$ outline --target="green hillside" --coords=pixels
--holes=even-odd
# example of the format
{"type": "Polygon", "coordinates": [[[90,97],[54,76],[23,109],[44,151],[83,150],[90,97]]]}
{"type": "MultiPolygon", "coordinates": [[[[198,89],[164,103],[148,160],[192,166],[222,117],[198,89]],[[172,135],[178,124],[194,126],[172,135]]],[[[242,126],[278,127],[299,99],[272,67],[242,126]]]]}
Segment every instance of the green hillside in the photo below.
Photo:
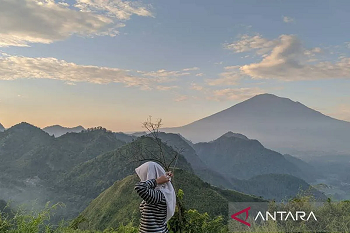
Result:
{"type": "MultiPolygon", "coordinates": [[[[86,229],[102,230],[111,227],[117,228],[121,223],[128,223],[133,219],[136,226],[140,215],[138,207],[141,201],[134,190],[134,186],[140,179],[135,175],[131,175],[117,182],[98,196],[81,214],[76,221],[86,220],[79,224],[79,228],[86,229]]],[[[196,209],[200,212],[207,212],[212,216],[222,215],[226,220],[228,215],[228,201],[250,202],[263,201],[262,199],[230,190],[223,190],[213,187],[209,184],[204,182],[198,177],[192,173],[178,169],[175,172],[174,183],[175,189],[181,189],[185,192],[184,199],[184,203],[187,208],[196,209]]]]}
{"type": "Polygon", "coordinates": [[[17,161],[18,161],[17,165],[20,166],[25,164],[26,160],[25,158],[31,158],[37,154],[37,152],[40,148],[50,144],[55,140],[53,138],[39,128],[24,122],[23,122],[14,126],[0,134],[0,165],[1,171],[5,171],[12,170],[15,166],[17,161]]]}
{"type": "MultiPolygon", "coordinates": [[[[134,174],[134,169],[144,161],[140,162],[135,161],[134,157],[134,153],[145,153],[144,157],[148,156],[152,158],[151,153],[158,154],[159,150],[152,139],[148,137],[140,137],[139,139],[116,150],[105,153],[93,159],[78,165],[59,182],[58,187],[70,192],[81,195],[94,198],[104,190],[111,186],[116,180],[120,180],[129,175],[134,174]]],[[[181,154],[177,161],[177,167],[190,171],[192,171],[191,166],[181,154]]],[[[163,149],[165,152],[165,157],[168,163],[172,160],[173,149],[163,143],[163,149]]]]}
{"type": "Polygon", "coordinates": [[[39,128],[24,122],[14,126],[0,134],[0,169],[2,173],[6,173],[18,178],[28,178],[36,176],[43,180],[54,179],[59,172],[66,172],[76,165],[93,158],[102,153],[116,149],[125,144],[125,143],[115,138],[112,132],[109,132],[101,127],[79,133],[69,133],[57,138],[51,136],[39,128]]]}

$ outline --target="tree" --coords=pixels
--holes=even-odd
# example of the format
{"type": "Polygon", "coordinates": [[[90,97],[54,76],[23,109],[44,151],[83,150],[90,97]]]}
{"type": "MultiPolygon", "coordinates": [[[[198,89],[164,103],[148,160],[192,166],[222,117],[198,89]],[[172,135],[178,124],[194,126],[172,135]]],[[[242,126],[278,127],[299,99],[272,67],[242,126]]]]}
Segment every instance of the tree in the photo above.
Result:
{"type": "Polygon", "coordinates": [[[153,123],[151,115],[146,121],[142,123],[142,127],[147,130],[147,134],[142,137],[147,137],[151,139],[153,143],[144,145],[140,143],[134,143],[127,153],[132,155],[133,162],[138,162],[153,161],[158,163],[168,172],[172,166],[174,171],[175,169],[179,155],[183,152],[183,148],[173,148],[173,150],[170,150],[159,137],[160,129],[162,125],[162,119],[159,119],[154,122],[153,123]]]}

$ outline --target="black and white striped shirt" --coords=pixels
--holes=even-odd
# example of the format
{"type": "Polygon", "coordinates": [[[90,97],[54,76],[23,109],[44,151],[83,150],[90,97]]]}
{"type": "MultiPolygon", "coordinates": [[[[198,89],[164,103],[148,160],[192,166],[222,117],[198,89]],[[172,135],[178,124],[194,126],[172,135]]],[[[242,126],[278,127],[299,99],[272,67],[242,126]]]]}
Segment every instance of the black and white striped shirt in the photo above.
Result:
{"type": "Polygon", "coordinates": [[[166,200],[164,194],[159,190],[154,190],[157,185],[155,178],[144,182],[140,182],[135,185],[135,189],[138,194],[143,200],[140,205],[141,218],[139,232],[142,233],[156,232],[159,233],[168,233],[167,223],[166,225],[167,207],[166,200]]]}

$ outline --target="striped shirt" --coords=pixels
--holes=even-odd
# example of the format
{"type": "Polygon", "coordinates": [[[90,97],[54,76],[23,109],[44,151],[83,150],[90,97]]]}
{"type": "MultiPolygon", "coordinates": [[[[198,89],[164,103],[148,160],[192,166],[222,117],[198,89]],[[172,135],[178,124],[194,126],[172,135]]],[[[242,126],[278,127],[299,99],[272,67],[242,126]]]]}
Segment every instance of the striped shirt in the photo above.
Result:
{"type": "Polygon", "coordinates": [[[163,193],[159,190],[154,190],[157,184],[155,179],[151,179],[146,181],[137,183],[135,186],[135,189],[138,194],[143,200],[140,205],[141,218],[140,223],[139,232],[142,233],[156,232],[159,233],[167,233],[168,231],[167,225],[165,221],[166,221],[167,211],[167,205],[165,197],[163,193]]]}

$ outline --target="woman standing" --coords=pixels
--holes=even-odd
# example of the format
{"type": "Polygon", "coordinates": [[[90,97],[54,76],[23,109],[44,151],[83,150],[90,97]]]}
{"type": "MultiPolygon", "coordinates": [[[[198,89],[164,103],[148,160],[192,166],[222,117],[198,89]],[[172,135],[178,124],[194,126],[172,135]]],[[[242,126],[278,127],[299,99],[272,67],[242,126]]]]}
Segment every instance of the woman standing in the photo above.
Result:
{"type": "Polygon", "coordinates": [[[141,217],[139,232],[144,233],[154,232],[161,233],[168,233],[167,222],[174,214],[176,203],[176,197],[174,189],[170,181],[172,176],[171,172],[166,173],[164,169],[157,163],[153,162],[147,162],[135,169],[135,170],[141,181],[135,185],[135,189],[138,194],[143,200],[140,205],[141,217]]]}

